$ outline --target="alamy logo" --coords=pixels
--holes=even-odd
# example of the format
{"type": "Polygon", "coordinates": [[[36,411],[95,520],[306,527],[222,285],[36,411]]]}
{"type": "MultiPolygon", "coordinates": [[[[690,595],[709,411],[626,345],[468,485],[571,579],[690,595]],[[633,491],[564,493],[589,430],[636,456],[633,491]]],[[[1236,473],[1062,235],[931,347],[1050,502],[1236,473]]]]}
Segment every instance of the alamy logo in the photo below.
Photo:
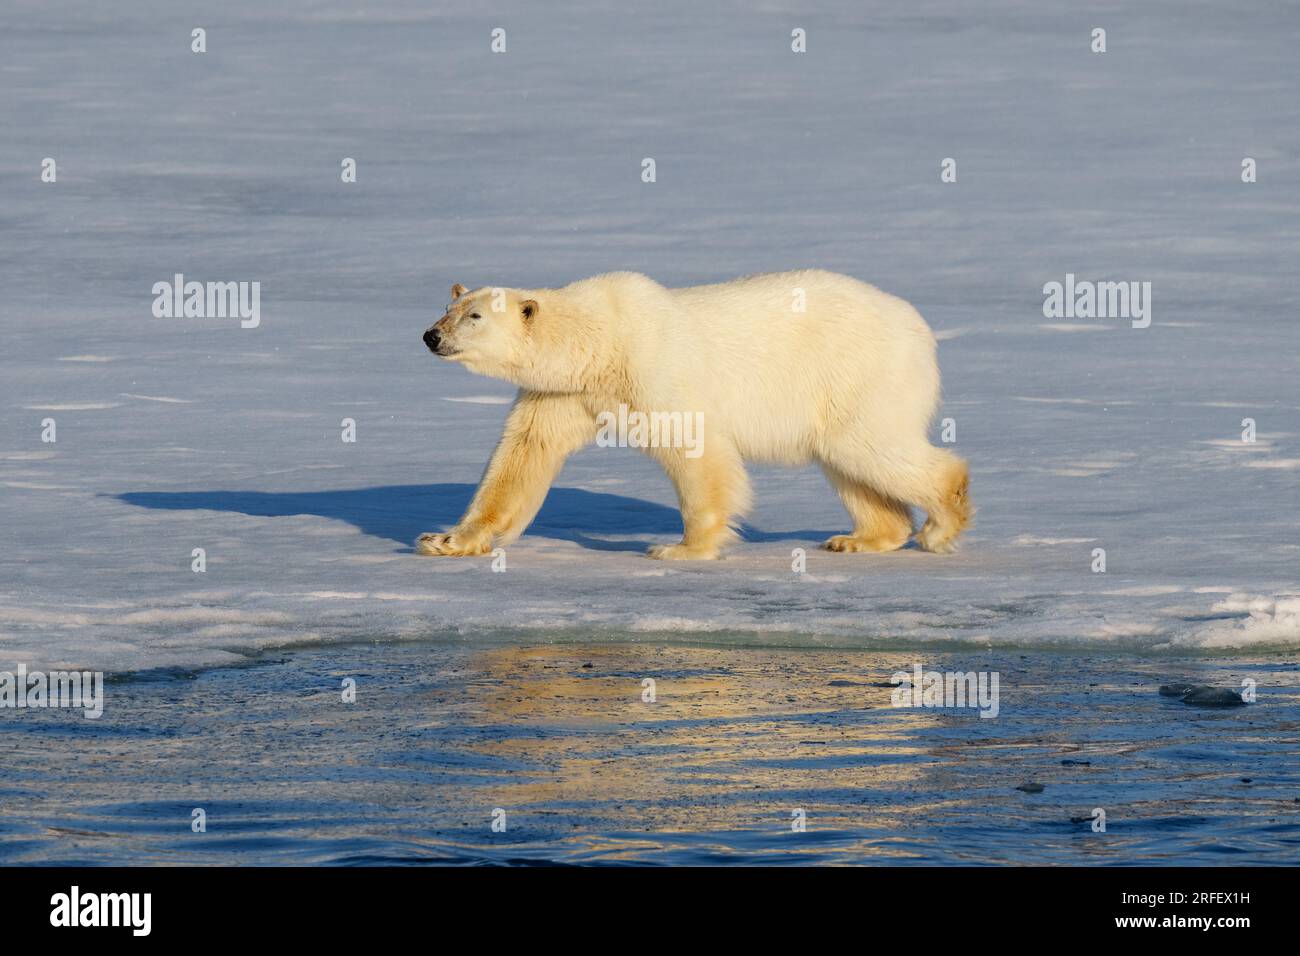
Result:
{"type": "Polygon", "coordinates": [[[56,927],[130,927],[136,937],[148,936],[151,931],[151,893],[82,893],[77,885],[73,885],[69,893],[58,893],[51,897],[50,925],[56,927]]]}
{"type": "Polygon", "coordinates": [[[0,708],[25,709],[66,708],[82,707],[84,718],[98,719],[103,713],[103,688],[104,676],[102,672],[55,671],[47,674],[39,671],[28,672],[25,664],[19,664],[17,672],[0,671],[0,708]]]}
{"type": "Polygon", "coordinates": [[[617,412],[603,411],[597,415],[598,431],[595,444],[600,447],[666,448],[684,448],[686,458],[699,458],[703,453],[703,412],[643,412],[630,410],[626,404],[621,404],[617,412]]]}
{"type": "Polygon", "coordinates": [[[999,692],[1000,676],[998,672],[951,672],[925,671],[921,663],[915,663],[911,674],[903,670],[892,674],[891,683],[898,686],[891,692],[891,705],[897,707],[946,708],[979,708],[981,718],[996,718],[999,712],[999,692]]]}
{"type": "Polygon", "coordinates": [[[184,275],[177,273],[170,283],[162,281],[155,283],[152,288],[153,297],[152,314],[158,318],[240,318],[241,328],[257,328],[260,324],[260,282],[185,281],[184,275]]]}
{"type": "Polygon", "coordinates": [[[1064,283],[1053,281],[1043,285],[1044,300],[1043,315],[1048,318],[1129,318],[1133,328],[1147,328],[1151,323],[1151,281],[1108,282],[1076,281],[1074,273],[1067,273],[1064,283]]]}

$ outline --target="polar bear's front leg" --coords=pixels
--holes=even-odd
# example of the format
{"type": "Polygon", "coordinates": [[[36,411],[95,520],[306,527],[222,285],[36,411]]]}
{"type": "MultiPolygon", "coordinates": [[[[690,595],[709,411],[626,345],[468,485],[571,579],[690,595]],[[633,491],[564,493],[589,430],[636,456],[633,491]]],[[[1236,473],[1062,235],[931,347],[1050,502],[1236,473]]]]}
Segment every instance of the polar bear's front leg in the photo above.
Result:
{"type": "Polygon", "coordinates": [[[471,556],[489,553],[495,544],[506,544],[518,537],[535,516],[567,457],[595,438],[596,421],[577,396],[521,391],[508,417],[504,432],[470,505],[455,527],[445,533],[424,533],[418,538],[414,549],[421,555],[471,556]]]}
{"type": "Polygon", "coordinates": [[[680,449],[661,455],[660,459],[674,484],[679,498],[684,529],[683,540],[676,545],[653,545],[648,552],[649,557],[664,560],[710,560],[718,558],[721,550],[736,537],[732,522],[749,508],[750,490],[743,462],[736,450],[714,436],[710,436],[705,452],[697,458],[688,458],[680,449]]]}

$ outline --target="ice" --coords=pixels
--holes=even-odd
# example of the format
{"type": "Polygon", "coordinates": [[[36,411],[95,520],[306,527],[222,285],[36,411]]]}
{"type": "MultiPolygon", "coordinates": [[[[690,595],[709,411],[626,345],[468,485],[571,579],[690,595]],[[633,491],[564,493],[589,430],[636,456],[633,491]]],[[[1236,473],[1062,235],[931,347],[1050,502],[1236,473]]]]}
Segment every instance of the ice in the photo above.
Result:
{"type": "Polygon", "coordinates": [[[832,4],[817,10],[669,2],[632,6],[396,2],[366,10],[340,0],[284,6],[233,0],[218,7],[181,3],[21,5],[1,33],[0,202],[0,667],[69,665],[116,671],[229,663],[283,645],[455,635],[467,640],[508,627],[557,640],[671,640],[761,645],[1097,647],[1137,654],[1300,649],[1300,420],[1294,268],[1300,195],[1300,100],[1295,91],[1295,7],[1239,11],[1229,5],[1016,3],[832,4]],[[718,564],[659,565],[642,552],[680,532],[671,485],[652,463],[628,449],[590,449],[572,458],[531,532],[507,550],[504,574],[489,561],[417,558],[409,543],[456,521],[497,439],[511,389],[433,359],[419,340],[453,285],[556,285],[606,270],[635,269],[673,286],[811,265],[849,273],[912,300],[936,329],[956,450],[971,460],[978,522],[957,554],[830,555],[815,548],[848,521],[819,472],[756,468],[746,541],[718,564]],[[1135,330],[1127,319],[1047,320],[1042,286],[1066,277],[1152,283],[1152,326],[1135,330]],[[200,281],[260,281],[261,321],[153,318],[151,287],[178,272],[200,281]],[[1108,53],[1089,52],[1092,27],[1107,28],[1108,53]],[[808,30],[808,53],[789,52],[792,28],[808,30]],[[207,29],[208,53],[189,52],[193,27],[207,29]],[[491,54],[489,32],[506,28],[508,53],[491,54]],[[1240,181],[1242,158],[1258,161],[1258,183],[1240,181]],[[958,160],[958,182],[939,181],[944,157],[958,160]],[[40,182],[42,158],[57,160],[57,183],[40,182]],[[640,182],[642,158],[656,159],[658,182],[640,182]],[[343,158],[357,159],[357,183],[340,182],[343,158]],[[342,418],[356,419],[357,443],[340,441],[342,418]],[[791,572],[794,548],[807,550],[807,574],[791,572]],[[42,443],[43,418],[56,419],[57,442],[42,443]],[[206,549],[206,572],[191,571],[193,549],[206,549]],[[1258,424],[1255,444],[1241,441],[1246,417],[1258,424]],[[1106,550],[1106,573],[1093,573],[1094,548],[1106,550]]]}

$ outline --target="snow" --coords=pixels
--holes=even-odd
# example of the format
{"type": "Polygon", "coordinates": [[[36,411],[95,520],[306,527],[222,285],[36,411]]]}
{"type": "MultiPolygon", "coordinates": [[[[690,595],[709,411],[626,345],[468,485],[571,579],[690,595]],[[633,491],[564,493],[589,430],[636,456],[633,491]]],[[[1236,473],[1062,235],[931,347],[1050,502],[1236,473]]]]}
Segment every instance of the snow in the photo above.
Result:
{"type": "Polygon", "coordinates": [[[1300,649],[1300,434],[1294,260],[1300,220],[1300,98],[1295,95],[1293,7],[1239,13],[1211,3],[1098,4],[921,2],[882,10],[844,2],[811,12],[774,4],[567,5],[563,15],[528,4],[264,4],[235,0],[216,9],[175,3],[26,5],[1,35],[0,242],[0,667],[75,665],[114,671],[223,664],[287,644],[477,636],[511,627],[548,638],[861,647],[1000,645],[1046,650],[1099,646],[1140,655],[1300,649]],[[848,527],[839,503],[816,470],[757,469],[748,540],[718,564],[655,565],[642,552],[681,529],[668,480],[633,450],[592,448],[572,458],[531,532],[508,550],[504,574],[489,561],[416,558],[409,542],[456,521],[498,436],[510,389],[431,358],[419,340],[453,285],[556,285],[605,270],[638,269],[672,286],[808,265],[844,271],[910,299],[936,328],[957,450],[971,460],[978,522],[958,554],[829,555],[815,545],[848,527]],[[1092,280],[1152,282],[1152,321],[1044,318],[1042,287],[1069,274],[1092,280]],[[260,281],[262,320],[153,318],[151,286],[179,272],[200,281],[260,281]],[[188,52],[192,27],[208,30],[208,53],[188,52]],[[1093,26],[1108,29],[1108,53],[1088,51],[1093,26]],[[788,51],[793,27],[808,30],[808,53],[788,51]],[[507,29],[508,53],[489,52],[493,27],[507,29]],[[939,182],[943,158],[957,158],[958,182],[939,182]],[[357,183],[339,181],[344,156],[358,160],[357,183]],[[1245,156],[1258,160],[1259,182],[1240,182],[1245,156]],[[642,158],[656,158],[658,182],[640,182],[642,158]],[[57,159],[57,183],[39,181],[45,156],[57,159]],[[340,441],[342,418],[356,419],[357,443],[340,441]],[[807,573],[791,572],[793,548],[807,549],[807,573]],[[191,571],[192,549],[206,549],[207,571],[191,571]],[[1245,417],[1258,423],[1255,444],[1241,441],[1245,417]],[[53,417],[58,441],[42,443],[43,419],[53,417]],[[1106,573],[1092,572],[1094,548],[1106,549],[1106,573]]]}

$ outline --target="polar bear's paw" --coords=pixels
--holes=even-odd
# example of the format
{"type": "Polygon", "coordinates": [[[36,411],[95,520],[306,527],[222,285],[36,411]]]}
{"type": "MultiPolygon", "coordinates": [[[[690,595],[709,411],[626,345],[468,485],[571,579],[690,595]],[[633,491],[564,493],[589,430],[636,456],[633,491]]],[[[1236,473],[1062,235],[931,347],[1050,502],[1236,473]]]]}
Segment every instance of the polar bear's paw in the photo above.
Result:
{"type": "Polygon", "coordinates": [[[416,553],[428,556],[473,556],[487,554],[490,550],[490,539],[454,531],[446,533],[425,533],[420,535],[415,544],[416,553]]]}
{"type": "Polygon", "coordinates": [[[917,535],[917,542],[920,547],[927,551],[935,553],[953,553],[956,549],[956,533],[928,522],[917,535]]]}
{"type": "Polygon", "coordinates": [[[829,551],[846,553],[869,552],[887,552],[897,550],[903,546],[907,540],[906,536],[900,540],[876,536],[872,537],[849,535],[836,535],[824,542],[823,547],[829,551]]]}
{"type": "Polygon", "coordinates": [[[658,560],[713,560],[718,558],[719,552],[717,548],[703,548],[680,543],[673,545],[655,545],[649,548],[647,552],[648,557],[658,560]]]}

